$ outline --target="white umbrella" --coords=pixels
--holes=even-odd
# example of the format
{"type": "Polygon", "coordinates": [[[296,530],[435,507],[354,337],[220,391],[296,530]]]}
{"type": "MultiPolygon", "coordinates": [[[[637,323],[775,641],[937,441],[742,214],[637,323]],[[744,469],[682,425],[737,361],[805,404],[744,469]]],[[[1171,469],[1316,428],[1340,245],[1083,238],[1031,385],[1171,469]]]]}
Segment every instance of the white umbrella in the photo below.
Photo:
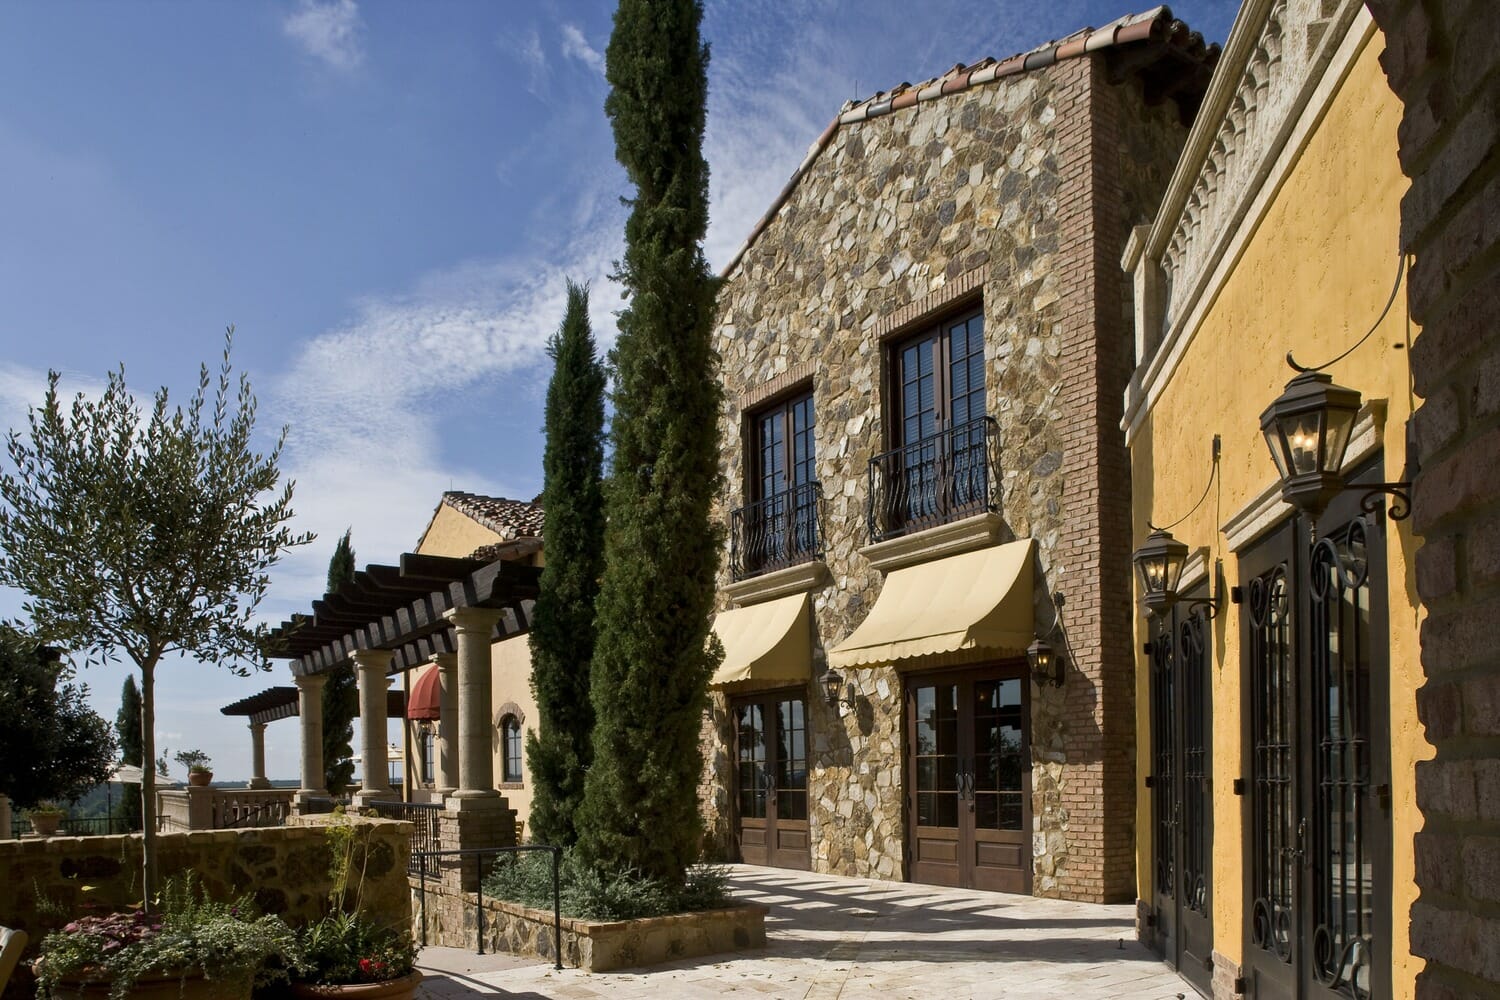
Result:
{"type": "MultiPolygon", "coordinates": [[[[402,748],[394,743],[389,743],[387,750],[387,760],[391,763],[398,763],[404,761],[404,754],[402,748]]],[[[355,754],[351,759],[357,763],[363,763],[362,754],[355,754]]]]}
{"type": "Polygon", "coordinates": [[[108,782],[132,784],[141,784],[143,780],[143,769],[137,766],[121,763],[115,767],[107,779],[108,782]]]}

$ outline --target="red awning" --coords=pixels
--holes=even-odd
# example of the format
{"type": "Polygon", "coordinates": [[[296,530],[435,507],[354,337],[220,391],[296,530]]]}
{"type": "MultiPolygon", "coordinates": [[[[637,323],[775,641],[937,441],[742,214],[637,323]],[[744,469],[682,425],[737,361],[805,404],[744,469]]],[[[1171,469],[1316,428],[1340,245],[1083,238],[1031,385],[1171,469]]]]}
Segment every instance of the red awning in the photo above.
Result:
{"type": "Polygon", "coordinates": [[[406,718],[410,720],[438,720],[440,716],[440,674],[438,664],[433,663],[424,668],[417,676],[410,690],[407,703],[406,718]]]}

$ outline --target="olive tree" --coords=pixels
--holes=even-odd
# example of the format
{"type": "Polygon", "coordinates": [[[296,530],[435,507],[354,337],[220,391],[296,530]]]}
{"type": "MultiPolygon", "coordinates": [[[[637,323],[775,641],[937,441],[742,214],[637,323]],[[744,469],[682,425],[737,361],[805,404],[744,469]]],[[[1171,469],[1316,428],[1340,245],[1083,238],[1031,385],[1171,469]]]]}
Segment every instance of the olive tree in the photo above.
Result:
{"type": "MultiPolygon", "coordinates": [[[[157,390],[148,414],[126,388],[123,366],[109,374],[104,390],[93,398],[79,394],[65,405],[56,372],[50,372],[44,403],[29,411],[26,431],[11,430],[6,444],[12,469],[0,470],[0,583],[23,591],[27,631],[42,642],[76,650],[89,665],[127,658],[141,672],[141,760],[155,760],[154,727],[155,671],[164,657],[179,653],[245,676],[255,669],[268,670],[266,625],[253,619],[269,585],[269,570],[289,548],[312,541],[312,535],[290,530],[292,481],[282,484],[278,464],[286,429],[267,453],[251,445],[257,405],[246,374],[232,374],[230,327],[216,380],[204,364],[196,391],[185,407],[169,405],[167,388],[157,390]]],[[[156,886],[155,772],[146,768],[141,788],[145,895],[148,904],[156,886]]]]}

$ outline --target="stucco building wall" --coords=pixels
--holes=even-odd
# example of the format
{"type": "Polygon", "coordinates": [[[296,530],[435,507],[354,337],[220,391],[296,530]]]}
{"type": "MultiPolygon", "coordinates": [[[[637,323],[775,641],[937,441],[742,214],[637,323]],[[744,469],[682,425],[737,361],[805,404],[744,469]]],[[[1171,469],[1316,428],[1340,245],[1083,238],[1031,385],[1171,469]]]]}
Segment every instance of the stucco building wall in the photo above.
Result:
{"type": "MultiPolygon", "coordinates": [[[[1170,342],[1152,347],[1127,403],[1134,469],[1136,544],[1145,542],[1149,520],[1162,525],[1184,516],[1199,500],[1211,473],[1211,438],[1223,437],[1218,483],[1201,506],[1171,531],[1192,548],[1208,547],[1204,569],[1221,557],[1228,586],[1241,578],[1230,525],[1273,487],[1277,475],[1260,430],[1260,415],[1294,373],[1282,360],[1290,350],[1305,364],[1322,364],[1347,349],[1380,317],[1399,267],[1401,200],[1407,189],[1396,155],[1400,105],[1380,76],[1384,38],[1356,4],[1345,4],[1332,29],[1322,20],[1323,6],[1295,3],[1278,7],[1269,30],[1290,55],[1313,54],[1326,29],[1332,54],[1329,66],[1252,66],[1242,87],[1260,87],[1265,105],[1307,87],[1311,97],[1297,115],[1273,117],[1239,129],[1242,141],[1224,157],[1249,176],[1265,161],[1269,177],[1251,184],[1216,163],[1203,169],[1218,187],[1170,230],[1180,276],[1155,319],[1174,331],[1170,342]],[[1184,275],[1219,275],[1197,293],[1184,275]],[[1289,125],[1297,125],[1285,147],[1272,142],[1289,125]]],[[[1411,996],[1418,964],[1411,954],[1407,913],[1415,897],[1414,835],[1422,824],[1416,801],[1415,766],[1432,752],[1420,729],[1416,700],[1420,612],[1415,575],[1417,542],[1408,522],[1384,520],[1389,621],[1391,882],[1392,928],[1377,954],[1391,965],[1393,996],[1411,996]]],[[[1214,949],[1222,965],[1215,994],[1227,996],[1243,962],[1249,900],[1245,899],[1245,799],[1234,793],[1235,780],[1252,774],[1243,746],[1250,696],[1241,683],[1243,606],[1229,605],[1210,624],[1212,720],[1212,906],[1214,949]]],[[[1367,342],[1329,370],[1335,380],[1382,404],[1376,419],[1387,480],[1399,479],[1406,464],[1406,423],[1412,411],[1406,348],[1415,332],[1406,316],[1406,285],[1367,342]]],[[[1152,636],[1147,619],[1136,615],[1138,754],[1151,754],[1150,661],[1141,651],[1152,636]]],[[[1137,894],[1150,901],[1153,890],[1152,792],[1146,785],[1138,778],[1137,894]]],[[[1285,509],[1266,528],[1290,516],[1285,509]]]]}
{"type": "MultiPolygon", "coordinates": [[[[1065,593],[1064,620],[1076,658],[1061,689],[1032,687],[1034,891],[1039,894],[1117,900],[1131,895],[1132,689],[1128,623],[1102,608],[1102,588],[1127,586],[1129,546],[1128,464],[1117,420],[1129,363],[1128,290],[1117,269],[1127,225],[1153,211],[1185,133],[1172,102],[1146,108],[1137,82],[1109,83],[1102,62],[1084,57],[841,128],[726,278],[715,337],[727,393],[722,422],[727,514],[744,499],[744,414],[782,390],[806,384],[813,390],[827,585],[813,591],[815,674],[825,651],[859,626],[879,596],[883,577],[857,550],[868,543],[867,468],[887,445],[885,345],[905,331],[965,304],[983,302],[987,410],[998,421],[1004,536],[1037,541],[1039,623],[1051,622],[1049,591],[1065,593]]],[[[854,708],[830,709],[817,690],[808,689],[812,867],[822,872],[892,879],[904,878],[902,678],[892,665],[847,671],[859,695],[854,708]]],[[[732,851],[730,720],[722,690],[705,725],[704,807],[711,846],[732,851]]]]}

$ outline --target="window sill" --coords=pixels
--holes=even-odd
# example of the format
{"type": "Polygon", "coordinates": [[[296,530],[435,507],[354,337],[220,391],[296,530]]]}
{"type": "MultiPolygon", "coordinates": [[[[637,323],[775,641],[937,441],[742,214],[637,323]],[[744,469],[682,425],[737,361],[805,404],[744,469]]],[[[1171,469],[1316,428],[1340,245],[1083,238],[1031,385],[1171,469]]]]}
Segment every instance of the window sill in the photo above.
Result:
{"type": "Polygon", "coordinates": [[[816,589],[826,584],[830,578],[826,565],[821,559],[812,559],[804,563],[763,574],[733,583],[723,588],[723,592],[735,606],[741,607],[816,589]]]}
{"type": "Polygon", "coordinates": [[[497,785],[497,789],[502,791],[513,790],[521,790],[525,787],[524,782],[501,782],[497,785]]]}
{"type": "Polygon", "coordinates": [[[966,518],[866,546],[857,551],[876,569],[884,572],[992,545],[1000,541],[1006,531],[1004,519],[998,513],[985,512],[966,518]]]}

